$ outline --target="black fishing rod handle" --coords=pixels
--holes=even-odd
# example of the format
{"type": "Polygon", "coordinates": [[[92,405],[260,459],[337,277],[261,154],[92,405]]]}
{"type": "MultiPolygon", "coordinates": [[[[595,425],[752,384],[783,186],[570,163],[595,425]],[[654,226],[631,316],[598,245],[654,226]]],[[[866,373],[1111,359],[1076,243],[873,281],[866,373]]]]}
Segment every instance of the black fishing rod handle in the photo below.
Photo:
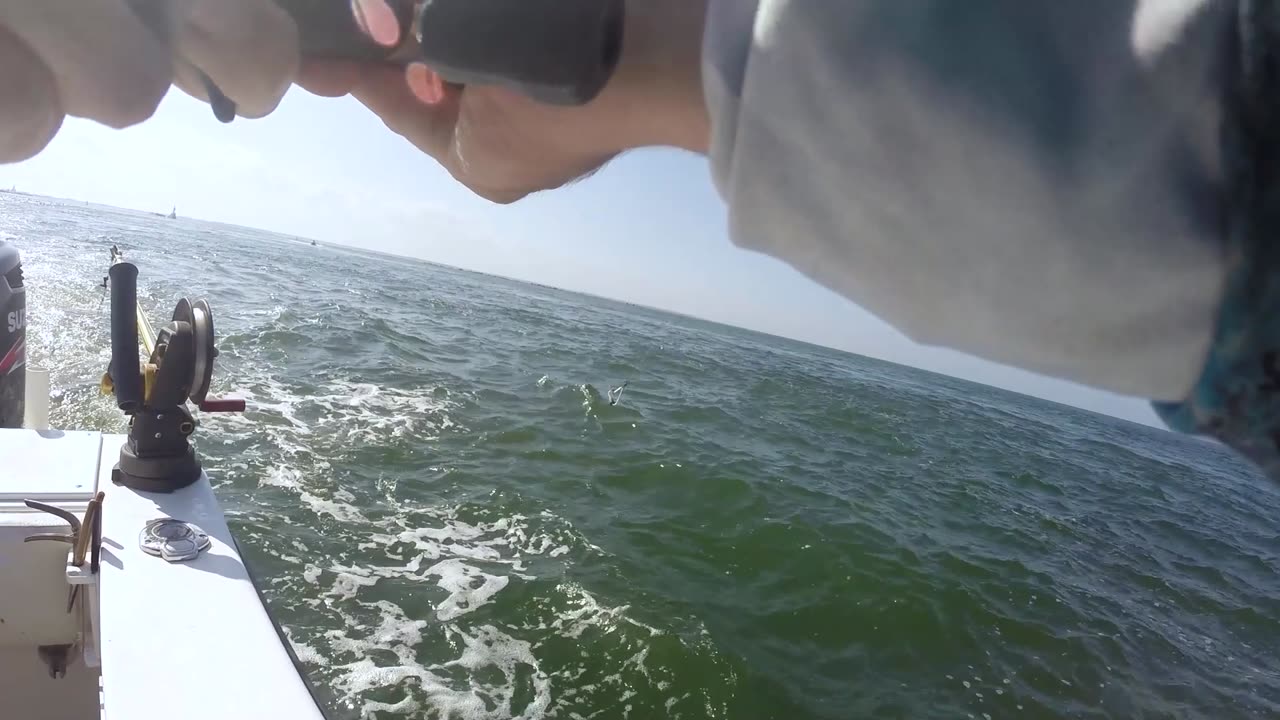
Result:
{"type": "Polygon", "coordinates": [[[617,65],[621,51],[624,19],[624,0],[422,0],[416,28],[422,60],[450,83],[505,86],[542,102],[559,105],[583,105],[594,99],[607,83],[617,65]]]}
{"type": "Polygon", "coordinates": [[[139,360],[137,318],[137,300],[136,285],[138,270],[132,263],[119,262],[112,265],[109,270],[110,286],[110,327],[111,353],[110,376],[118,407],[127,414],[132,414],[143,406],[145,399],[139,360]]]}
{"type": "Polygon", "coordinates": [[[387,1],[399,19],[404,35],[392,49],[377,45],[358,29],[349,0],[275,0],[296,19],[303,56],[318,58],[402,62],[420,60],[453,84],[501,85],[539,101],[560,105],[582,105],[594,99],[612,75],[621,53],[625,0],[391,0],[387,1]]]}
{"type": "Polygon", "coordinates": [[[350,0],[275,0],[294,20],[298,28],[301,53],[304,57],[360,61],[390,61],[413,36],[415,0],[384,0],[396,15],[402,35],[392,47],[380,46],[361,30],[355,20],[354,2],[350,0]]]}

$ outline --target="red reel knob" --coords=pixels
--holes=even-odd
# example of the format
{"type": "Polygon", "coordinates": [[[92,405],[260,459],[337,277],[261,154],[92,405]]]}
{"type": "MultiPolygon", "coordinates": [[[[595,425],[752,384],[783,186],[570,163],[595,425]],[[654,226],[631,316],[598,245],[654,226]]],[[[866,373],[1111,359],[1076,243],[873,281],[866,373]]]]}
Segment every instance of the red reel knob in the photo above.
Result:
{"type": "Polygon", "coordinates": [[[200,402],[198,406],[201,411],[205,412],[216,413],[223,412],[227,413],[234,412],[244,412],[246,409],[246,401],[241,398],[207,398],[200,402]]]}

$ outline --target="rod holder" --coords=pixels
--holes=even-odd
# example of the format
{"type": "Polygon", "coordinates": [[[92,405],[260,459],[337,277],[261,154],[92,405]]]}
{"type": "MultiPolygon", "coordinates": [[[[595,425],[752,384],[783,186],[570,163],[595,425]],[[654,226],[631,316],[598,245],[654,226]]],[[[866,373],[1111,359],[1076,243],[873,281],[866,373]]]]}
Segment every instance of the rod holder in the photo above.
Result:
{"type": "Polygon", "coordinates": [[[211,412],[242,412],[244,401],[207,397],[217,351],[213,327],[213,315],[207,301],[180,299],[168,324],[155,331],[137,302],[137,267],[123,260],[123,254],[113,245],[110,271],[112,360],[108,378],[104,378],[103,392],[114,392],[118,407],[129,416],[129,429],[112,472],[112,482],[135,490],[160,493],[173,492],[197,482],[204,472],[189,438],[197,427],[187,402],[195,403],[211,412]],[[145,376],[137,354],[140,335],[148,346],[145,376]]]}
{"type": "MultiPolygon", "coordinates": [[[[192,484],[200,478],[202,470],[200,461],[188,439],[197,426],[186,405],[194,371],[194,344],[192,323],[176,319],[157,332],[156,345],[148,362],[148,389],[145,401],[137,406],[131,416],[127,438],[121,449],[117,465],[113,470],[113,481],[136,490],[151,492],[171,492],[192,484]]],[[[178,307],[190,307],[184,299],[178,307]]]]}
{"type": "Polygon", "coordinates": [[[137,320],[137,298],[136,285],[138,270],[136,266],[127,262],[119,262],[112,265],[109,271],[110,285],[110,318],[112,359],[109,371],[118,408],[127,414],[133,415],[143,404],[142,381],[139,362],[137,320]]]}
{"type": "Polygon", "coordinates": [[[50,375],[47,369],[31,366],[27,366],[26,371],[26,391],[24,417],[24,427],[37,430],[47,430],[49,426],[50,396],[50,375]]]}

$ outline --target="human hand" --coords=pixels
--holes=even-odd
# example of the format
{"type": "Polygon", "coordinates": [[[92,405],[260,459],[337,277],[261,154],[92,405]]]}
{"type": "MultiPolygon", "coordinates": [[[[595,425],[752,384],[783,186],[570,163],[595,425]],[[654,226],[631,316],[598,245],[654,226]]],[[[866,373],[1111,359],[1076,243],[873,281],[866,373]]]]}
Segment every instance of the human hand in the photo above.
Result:
{"type": "MultiPolygon", "coordinates": [[[[621,60],[611,81],[593,101],[581,107],[544,105],[506,88],[486,86],[452,87],[421,63],[404,69],[368,64],[311,61],[303,64],[298,83],[315,94],[330,96],[351,94],[371,110],[392,130],[435,159],[458,180],[479,195],[497,203],[510,203],[536,191],[558,187],[595,170],[623,150],[648,145],[670,145],[701,152],[706,150],[708,127],[702,96],[699,63],[705,0],[642,0],[628,7],[621,60]]],[[[382,0],[356,0],[359,21],[371,39],[389,45],[401,35],[391,11],[382,0]]]]}
{"type": "Polygon", "coordinates": [[[173,82],[196,98],[208,99],[198,68],[248,117],[259,117],[273,110],[293,80],[299,63],[297,30],[292,19],[271,0],[0,0],[0,162],[15,162],[34,156],[53,138],[66,116],[89,118],[119,129],[149,118],[173,82]]]}

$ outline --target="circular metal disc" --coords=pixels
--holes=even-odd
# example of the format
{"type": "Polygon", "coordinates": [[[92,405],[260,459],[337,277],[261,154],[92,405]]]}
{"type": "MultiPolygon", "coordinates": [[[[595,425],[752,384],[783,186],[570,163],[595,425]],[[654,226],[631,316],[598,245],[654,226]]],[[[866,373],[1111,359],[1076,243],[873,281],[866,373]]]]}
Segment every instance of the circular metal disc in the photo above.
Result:
{"type": "Polygon", "coordinates": [[[214,361],[216,355],[213,316],[209,305],[205,299],[199,299],[191,307],[194,346],[193,380],[189,397],[192,402],[199,404],[205,399],[210,388],[214,361]]]}
{"type": "Polygon", "coordinates": [[[146,553],[160,557],[169,562],[177,562],[194,559],[203,551],[211,546],[211,539],[198,526],[171,518],[158,518],[147,522],[139,536],[139,546],[146,553]]]}

